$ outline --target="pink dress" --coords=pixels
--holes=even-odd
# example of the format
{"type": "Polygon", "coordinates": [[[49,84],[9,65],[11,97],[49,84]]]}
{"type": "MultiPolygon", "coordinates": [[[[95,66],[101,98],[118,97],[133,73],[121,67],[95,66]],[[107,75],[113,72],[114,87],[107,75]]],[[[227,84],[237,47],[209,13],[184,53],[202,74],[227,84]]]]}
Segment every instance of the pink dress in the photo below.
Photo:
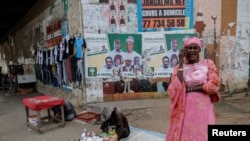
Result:
{"type": "Polygon", "coordinates": [[[166,135],[166,141],[208,141],[207,136],[208,124],[215,124],[215,117],[214,106],[210,99],[210,94],[218,94],[219,85],[220,85],[218,73],[214,64],[211,60],[206,59],[194,64],[184,64],[183,69],[184,69],[183,74],[184,80],[182,85],[177,76],[178,67],[176,67],[173,73],[172,77],[171,82],[168,88],[168,93],[170,97],[171,101],[170,110],[170,115],[169,128],[166,135]],[[197,85],[203,85],[203,89],[206,93],[194,92],[186,93],[186,86],[195,86],[197,85]]]}

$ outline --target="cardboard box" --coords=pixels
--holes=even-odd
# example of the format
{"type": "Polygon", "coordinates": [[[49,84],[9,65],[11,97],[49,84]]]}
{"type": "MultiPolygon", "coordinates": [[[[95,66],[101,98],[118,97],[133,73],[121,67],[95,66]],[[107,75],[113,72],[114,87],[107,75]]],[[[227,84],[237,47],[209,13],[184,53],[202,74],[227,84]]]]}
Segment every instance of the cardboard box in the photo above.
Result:
{"type": "Polygon", "coordinates": [[[33,124],[32,125],[37,127],[38,126],[38,122],[37,115],[30,115],[28,118],[29,123],[33,124]]]}

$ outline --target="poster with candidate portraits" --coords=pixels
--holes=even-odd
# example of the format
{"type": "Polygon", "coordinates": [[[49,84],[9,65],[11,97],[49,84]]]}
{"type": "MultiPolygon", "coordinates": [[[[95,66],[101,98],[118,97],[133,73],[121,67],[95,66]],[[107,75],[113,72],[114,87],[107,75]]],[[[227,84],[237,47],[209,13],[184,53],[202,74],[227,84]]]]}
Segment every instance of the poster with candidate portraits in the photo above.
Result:
{"type": "Polygon", "coordinates": [[[170,77],[175,66],[178,65],[179,59],[179,50],[182,48],[184,40],[190,37],[197,36],[197,34],[193,33],[174,34],[174,33],[165,34],[147,33],[142,34],[85,34],[85,39],[88,46],[85,52],[86,58],[85,65],[86,63],[86,77],[97,78],[109,78],[114,77],[114,69],[118,66],[120,66],[124,76],[132,78],[139,78],[139,75],[145,74],[144,69],[145,71],[145,66],[143,66],[145,62],[145,54],[147,59],[147,67],[151,69],[152,73],[152,77],[170,77]]]}
{"type": "Polygon", "coordinates": [[[140,54],[142,53],[142,35],[140,34],[108,34],[109,46],[111,50],[114,50],[114,42],[117,38],[118,39],[121,41],[121,50],[124,52],[128,51],[127,50],[126,45],[126,41],[130,36],[133,41],[133,45],[134,44],[133,50],[140,54]]]}
{"type": "Polygon", "coordinates": [[[154,71],[153,77],[170,77],[170,73],[166,72],[169,71],[167,67],[164,71],[160,71],[161,67],[162,67],[162,63],[161,62],[163,54],[167,51],[167,47],[165,38],[164,34],[154,33],[144,33],[143,36],[142,42],[143,46],[142,47],[144,52],[148,52],[149,61],[147,62],[149,67],[154,71]]]}
{"type": "Polygon", "coordinates": [[[85,65],[85,69],[87,73],[85,73],[87,78],[110,78],[114,76],[113,72],[115,65],[116,67],[118,62],[120,64],[119,65],[124,72],[124,75],[128,77],[135,77],[134,73],[133,72],[133,68],[135,64],[139,66],[141,66],[141,57],[142,49],[141,34],[85,34],[85,40],[88,47],[85,52],[85,58],[86,56],[85,65]]]}
{"type": "MultiPolygon", "coordinates": [[[[96,78],[100,75],[99,74],[103,67],[103,63],[109,51],[108,43],[108,39],[106,34],[85,34],[85,40],[88,47],[87,48],[84,53],[85,55],[85,72],[86,77],[96,78]]],[[[105,77],[111,77],[111,73],[107,73],[108,76],[105,77]]]]}
{"type": "Polygon", "coordinates": [[[122,93],[145,92],[156,92],[156,83],[159,79],[164,80],[171,77],[173,70],[174,65],[177,65],[179,60],[178,55],[179,50],[182,48],[184,40],[189,37],[197,36],[197,34],[191,33],[185,33],[181,34],[169,33],[168,34],[164,33],[161,34],[157,33],[145,33],[141,34],[85,34],[85,40],[88,47],[85,51],[85,64],[86,78],[99,78],[105,82],[105,90],[107,90],[106,85],[108,81],[114,85],[114,93],[122,93]],[[145,70],[150,69],[151,75],[147,75],[145,70]]]}
{"type": "Polygon", "coordinates": [[[141,34],[108,34],[109,47],[110,49],[109,54],[108,52],[107,57],[111,57],[113,62],[113,69],[119,66],[121,67],[122,74],[124,77],[128,77],[135,78],[136,76],[135,72],[138,66],[138,71],[141,71],[142,69],[141,65],[142,55],[142,38],[141,34]],[[136,69],[135,67],[136,65],[136,69]]]}
{"type": "Polygon", "coordinates": [[[195,33],[190,33],[186,34],[165,34],[165,36],[167,48],[166,47],[167,51],[162,55],[164,56],[161,56],[169,59],[169,68],[173,68],[172,69],[177,65],[179,64],[179,53],[180,49],[184,48],[183,47],[183,43],[190,37],[197,37],[197,34],[195,33]]]}
{"type": "Polygon", "coordinates": [[[148,51],[149,51],[149,53],[150,61],[148,61],[148,65],[154,72],[153,76],[154,78],[158,78],[171,77],[173,70],[173,69],[177,64],[178,66],[179,59],[179,55],[178,57],[179,51],[183,45],[183,41],[187,39],[189,37],[197,36],[197,34],[193,33],[186,33],[180,34],[170,33],[166,34],[152,33],[144,33],[143,36],[142,42],[142,46],[143,52],[148,51]]]}

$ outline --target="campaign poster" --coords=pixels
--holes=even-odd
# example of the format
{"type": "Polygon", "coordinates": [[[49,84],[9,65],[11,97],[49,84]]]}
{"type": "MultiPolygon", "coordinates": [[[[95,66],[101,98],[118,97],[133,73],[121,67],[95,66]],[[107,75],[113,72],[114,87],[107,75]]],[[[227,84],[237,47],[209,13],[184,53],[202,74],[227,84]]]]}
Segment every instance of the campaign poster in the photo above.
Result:
{"type": "Polygon", "coordinates": [[[127,51],[126,46],[126,41],[130,36],[133,42],[134,46],[133,50],[140,54],[142,53],[142,35],[140,34],[108,34],[109,44],[111,50],[114,50],[115,49],[114,45],[114,41],[117,39],[119,39],[121,42],[121,49],[124,53],[125,52],[127,51]]]}
{"type": "MultiPolygon", "coordinates": [[[[109,44],[110,51],[109,52],[107,55],[107,57],[111,57],[112,61],[113,61],[113,65],[112,69],[114,69],[119,66],[121,67],[121,69],[123,77],[128,77],[133,78],[137,77],[136,74],[137,70],[140,71],[142,70],[142,64],[141,66],[142,56],[142,38],[141,34],[108,34],[109,44]]],[[[106,64],[105,64],[106,66],[108,65],[106,64]]]]}
{"type": "MultiPolygon", "coordinates": [[[[107,34],[85,34],[85,40],[88,47],[87,48],[85,51],[85,58],[86,56],[85,64],[86,72],[86,77],[90,77],[94,78],[101,77],[100,74],[101,68],[102,70],[103,63],[110,49],[109,48],[108,43],[108,39],[106,35],[107,34]]],[[[111,73],[104,73],[105,77],[110,77],[111,75],[111,73]]]]}
{"type": "Polygon", "coordinates": [[[93,78],[110,78],[114,76],[113,72],[114,68],[117,64],[117,58],[120,60],[119,65],[124,73],[122,74],[126,77],[136,78],[133,68],[135,64],[139,66],[141,66],[141,59],[142,48],[141,50],[142,44],[142,39],[141,34],[89,34],[85,34],[85,39],[88,46],[88,47],[85,52],[86,60],[85,62],[86,66],[86,77],[93,78]]]}
{"type": "Polygon", "coordinates": [[[169,59],[169,67],[173,69],[175,66],[179,64],[179,53],[180,49],[184,48],[183,47],[183,44],[188,38],[193,37],[197,37],[197,34],[193,33],[188,33],[190,34],[165,34],[166,42],[167,46],[167,50],[163,55],[162,57],[165,57],[169,59]]]}
{"type": "Polygon", "coordinates": [[[172,73],[171,69],[168,68],[170,67],[166,67],[166,69],[162,69],[162,58],[163,54],[167,51],[167,47],[165,38],[164,34],[154,33],[145,33],[144,32],[142,41],[143,47],[143,52],[148,52],[149,56],[148,66],[154,71],[153,77],[170,77],[171,71],[172,73]]]}
{"type": "Polygon", "coordinates": [[[193,28],[194,23],[193,22],[193,0],[175,0],[177,1],[170,0],[166,1],[162,0],[163,1],[141,0],[137,0],[138,20],[138,31],[140,32],[155,31],[161,31],[182,30],[189,29],[193,28]]]}

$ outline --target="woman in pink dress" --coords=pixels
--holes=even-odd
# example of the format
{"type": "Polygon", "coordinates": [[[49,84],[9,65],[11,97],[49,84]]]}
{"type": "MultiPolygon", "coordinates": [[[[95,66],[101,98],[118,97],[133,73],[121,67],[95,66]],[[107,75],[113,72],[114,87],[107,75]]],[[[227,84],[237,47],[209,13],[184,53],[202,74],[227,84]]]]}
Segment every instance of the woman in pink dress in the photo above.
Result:
{"type": "Polygon", "coordinates": [[[215,66],[214,62],[208,59],[200,60],[199,58],[199,54],[201,50],[201,43],[200,39],[195,37],[190,37],[184,44],[184,49],[181,50],[179,54],[179,65],[175,67],[172,75],[171,82],[168,88],[168,93],[170,97],[171,101],[170,110],[170,116],[169,127],[166,136],[166,141],[208,141],[208,124],[215,124],[215,119],[214,102],[218,102],[220,97],[218,92],[220,84],[219,77],[217,70],[215,66]]]}

